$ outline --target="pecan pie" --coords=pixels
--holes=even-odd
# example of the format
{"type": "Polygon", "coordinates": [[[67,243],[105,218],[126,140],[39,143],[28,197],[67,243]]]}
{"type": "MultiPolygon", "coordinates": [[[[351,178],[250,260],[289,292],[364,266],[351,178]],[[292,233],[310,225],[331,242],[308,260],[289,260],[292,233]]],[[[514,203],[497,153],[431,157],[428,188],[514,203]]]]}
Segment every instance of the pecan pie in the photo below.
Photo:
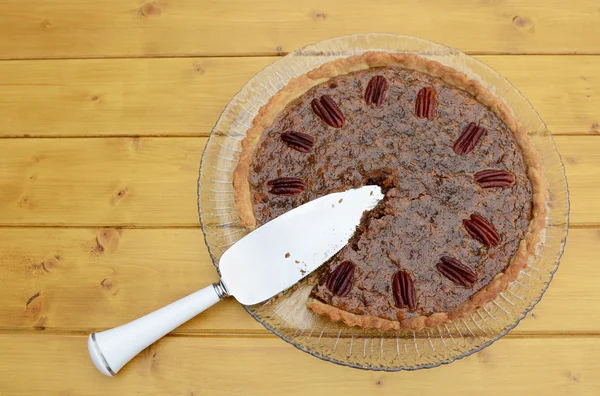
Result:
{"type": "Polygon", "coordinates": [[[243,224],[248,227],[260,225],[295,207],[325,194],[371,184],[381,185],[385,197],[374,210],[367,212],[350,243],[325,265],[307,303],[314,312],[357,326],[387,329],[415,329],[438,325],[469,314],[507,288],[534,253],[545,225],[547,192],[538,155],[532,147],[526,131],[502,102],[476,82],[456,70],[416,55],[372,52],[334,61],[294,79],[261,108],[243,142],[240,160],[233,176],[238,213],[243,224]]]}

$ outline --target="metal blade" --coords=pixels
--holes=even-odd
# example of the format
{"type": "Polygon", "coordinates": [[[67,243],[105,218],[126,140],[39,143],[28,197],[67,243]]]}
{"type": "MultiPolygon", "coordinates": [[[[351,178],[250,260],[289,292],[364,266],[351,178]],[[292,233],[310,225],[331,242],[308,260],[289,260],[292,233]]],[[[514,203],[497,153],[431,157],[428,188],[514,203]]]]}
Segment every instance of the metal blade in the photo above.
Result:
{"type": "Polygon", "coordinates": [[[236,243],[222,255],[219,265],[223,283],[231,295],[244,305],[251,305],[264,301],[290,287],[309,274],[343,248],[355,232],[364,211],[374,208],[383,196],[378,186],[366,186],[361,188],[332,194],[316,199],[282,215],[252,232],[236,243]]]}

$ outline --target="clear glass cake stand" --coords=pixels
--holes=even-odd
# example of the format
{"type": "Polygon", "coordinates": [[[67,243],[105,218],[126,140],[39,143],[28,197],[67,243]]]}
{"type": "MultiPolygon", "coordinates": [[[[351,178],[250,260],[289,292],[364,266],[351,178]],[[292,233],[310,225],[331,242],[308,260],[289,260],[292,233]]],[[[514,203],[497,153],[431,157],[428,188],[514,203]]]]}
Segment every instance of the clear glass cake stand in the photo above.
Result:
{"type": "Polygon", "coordinates": [[[366,330],[330,321],[307,310],[305,303],[316,276],[310,276],[295,287],[262,304],[244,307],[254,318],[279,337],[301,350],[319,358],[339,364],[363,369],[396,371],[435,367],[469,355],[491,344],[516,326],[541,298],[557,269],[567,237],[569,210],[569,194],[563,165],[550,132],[527,100],[509,82],[483,63],[454,49],[416,37],[387,34],[358,34],[328,39],[295,51],[273,63],[255,75],[233,98],[221,115],[211,134],[203,155],[200,170],[198,203],[202,227],[213,262],[217,265],[220,255],[247,232],[239,223],[235,208],[232,185],[232,173],[238,162],[241,141],[260,107],[292,78],[305,73],[324,63],[369,51],[406,52],[414,53],[452,67],[477,80],[505,102],[527,127],[532,141],[542,157],[544,173],[549,183],[549,192],[547,228],[535,255],[510,288],[471,315],[449,324],[425,329],[419,332],[366,330]]]}

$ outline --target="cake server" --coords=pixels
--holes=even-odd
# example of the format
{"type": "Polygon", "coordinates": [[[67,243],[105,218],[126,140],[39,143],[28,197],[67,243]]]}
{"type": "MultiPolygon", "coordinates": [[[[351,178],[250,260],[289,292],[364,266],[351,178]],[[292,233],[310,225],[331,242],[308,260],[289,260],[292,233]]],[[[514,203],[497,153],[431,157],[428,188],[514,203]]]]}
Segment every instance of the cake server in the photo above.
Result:
{"type": "Polygon", "coordinates": [[[219,262],[220,281],[204,288],[165,307],[124,325],[102,332],[89,334],[88,351],[95,366],[105,375],[113,376],[128,362],[141,351],[171,331],[213,305],[224,297],[231,296],[244,305],[253,305],[264,301],[289,288],[316,269],[345,246],[359,225],[363,212],[374,208],[383,197],[379,186],[365,186],[360,188],[324,196],[296,208],[263,225],[241,239],[224,252],[219,262]]]}

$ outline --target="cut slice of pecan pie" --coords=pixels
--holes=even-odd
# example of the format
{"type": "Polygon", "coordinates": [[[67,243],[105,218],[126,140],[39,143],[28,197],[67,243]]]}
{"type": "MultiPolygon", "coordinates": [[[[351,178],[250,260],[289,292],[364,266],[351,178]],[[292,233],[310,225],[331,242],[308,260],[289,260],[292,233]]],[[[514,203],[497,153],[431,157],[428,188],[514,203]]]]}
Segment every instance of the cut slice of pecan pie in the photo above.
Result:
{"type": "Polygon", "coordinates": [[[326,194],[368,184],[379,184],[386,196],[375,209],[365,215],[351,242],[324,267],[307,303],[312,310],[351,325],[389,329],[419,329],[425,326],[434,326],[468,314],[503,291],[527,263],[545,226],[546,188],[537,154],[531,146],[525,130],[501,101],[476,82],[453,69],[415,55],[374,52],[331,62],[292,80],[260,110],[243,142],[240,161],[234,175],[237,208],[242,223],[250,228],[260,225],[299,205],[326,194]]]}

